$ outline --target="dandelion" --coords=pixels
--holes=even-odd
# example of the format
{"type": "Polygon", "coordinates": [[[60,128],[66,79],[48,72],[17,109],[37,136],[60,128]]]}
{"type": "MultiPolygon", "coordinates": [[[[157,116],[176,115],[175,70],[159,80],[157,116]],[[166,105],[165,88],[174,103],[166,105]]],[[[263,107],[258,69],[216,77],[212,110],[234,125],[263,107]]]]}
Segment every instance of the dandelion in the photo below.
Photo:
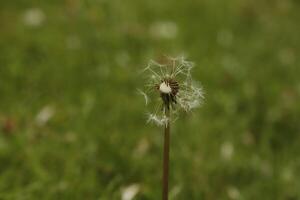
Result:
{"type": "Polygon", "coordinates": [[[166,125],[170,120],[170,116],[165,115],[170,111],[173,114],[177,114],[181,110],[188,112],[195,108],[200,106],[204,97],[202,88],[198,86],[193,80],[191,74],[191,70],[193,67],[193,63],[185,60],[183,56],[178,58],[168,58],[164,64],[159,63],[154,61],[150,61],[147,67],[142,72],[148,72],[148,78],[145,91],[139,90],[138,91],[144,98],[147,106],[151,107],[154,111],[148,113],[148,122],[153,122],[158,125],[166,125]]]}
{"type": "Polygon", "coordinates": [[[187,112],[189,112],[193,109],[200,106],[204,97],[202,88],[198,86],[192,79],[191,70],[193,67],[193,63],[185,60],[182,56],[178,58],[169,58],[162,64],[154,61],[150,61],[147,67],[143,71],[144,73],[148,73],[148,81],[146,85],[146,89],[144,92],[139,89],[139,93],[145,98],[146,105],[153,108],[153,112],[148,112],[148,122],[152,122],[160,126],[164,126],[164,139],[163,162],[163,177],[162,200],[168,200],[168,187],[169,165],[170,127],[171,118],[171,116],[176,116],[180,110],[187,112]]]}

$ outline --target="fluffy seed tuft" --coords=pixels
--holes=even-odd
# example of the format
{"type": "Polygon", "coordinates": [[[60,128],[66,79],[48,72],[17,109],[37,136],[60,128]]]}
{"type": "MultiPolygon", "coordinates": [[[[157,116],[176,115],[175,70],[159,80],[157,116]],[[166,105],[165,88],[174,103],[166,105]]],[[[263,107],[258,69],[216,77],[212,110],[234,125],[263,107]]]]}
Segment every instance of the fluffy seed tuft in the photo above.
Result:
{"type": "Polygon", "coordinates": [[[187,61],[182,57],[177,58],[167,58],[163,64],[158,63],[154,61],[150,61],[147,67],[142,72],[148,72],[148,81],[145,92],[140,92],[144,97],[147,96],[146,100],[148,105],[149,99],[156,99],[159,101],[150,101],[153,102],[162,102],[157,104],[152,105],[153,109],[152,113],[148,114],[148,122],[153,122],[158,125],[165,125],[170,120],[168,116],[165,115],[165,109],[172,110],[173,113],[182,110],[188,112],[195,108],[200,106],[204,98],[203,91],[201,87],[196,85],[191,76],[191,70],[193,67],[193,63],[187,61]]]}

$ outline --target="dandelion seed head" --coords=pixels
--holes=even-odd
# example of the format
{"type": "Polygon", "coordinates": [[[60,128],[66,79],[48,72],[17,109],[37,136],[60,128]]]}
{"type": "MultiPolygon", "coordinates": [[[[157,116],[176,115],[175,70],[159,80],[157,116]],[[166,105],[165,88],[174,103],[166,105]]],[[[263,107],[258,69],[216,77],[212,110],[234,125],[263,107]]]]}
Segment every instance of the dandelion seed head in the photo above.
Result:
{"type": "Polygon", "coordinates": [[[165,110],[171,110],[175,112],[182,110],[188,112],[195,108],[200,106],[204,98],[203,92],[202,88],[195,83],[192,78],[191,74],[191,70],[194,65],[193,63],[185,60],[184,57],[174,58],[169,57],[161,63],[151,60],[148,65],[142,72],[147,73],[148,77],[149,77],[144,96],[150,99],[158,99],[158,101],[150,101],[155,103],[148,106],[152,106],[153,110],[148,116],[148,122],[153,122],[158,125],[164,125],[170,121],[169,117],[165,115],[165,110]]]}

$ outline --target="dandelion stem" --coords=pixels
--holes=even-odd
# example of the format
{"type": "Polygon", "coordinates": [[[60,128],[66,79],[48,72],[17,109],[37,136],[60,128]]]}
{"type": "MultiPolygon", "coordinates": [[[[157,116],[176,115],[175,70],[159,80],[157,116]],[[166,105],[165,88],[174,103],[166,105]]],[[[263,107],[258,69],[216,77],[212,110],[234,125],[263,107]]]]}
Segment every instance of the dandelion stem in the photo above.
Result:
{"type": "Polygon", "coordinates": [[[163,159],[163,172],[162,189],[162,200],[168,200],[168,196],[169,176],[169,158],[170,140],[170,110],[167,108],[165,108],[165,114],[168,119],[165,126],[164,127],[164,140],[163,159]]]}

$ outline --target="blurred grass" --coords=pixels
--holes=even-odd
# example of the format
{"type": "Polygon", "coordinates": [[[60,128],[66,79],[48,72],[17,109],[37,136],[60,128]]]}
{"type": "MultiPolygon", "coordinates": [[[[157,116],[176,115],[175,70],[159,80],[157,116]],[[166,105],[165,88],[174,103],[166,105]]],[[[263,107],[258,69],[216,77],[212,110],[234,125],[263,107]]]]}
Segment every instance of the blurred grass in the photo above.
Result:
{"type": "Polygon", "coordinates": [[[225,1],[209,0],[164,1],[79,0],[51,1],[0,1],[0,126],[0,199],[120,199],[123,189],[135,182],[141,187],[136,199],[160,199],[162,137],[160,128],[145,123],[145,109],[142,97],[138,95],[136,89],[143,87],[143,81],[138,72],[151,59],[158,59],[164,54],[175,56],[183,53],[196,63],[194,78],[201,81],[206,91],[206,101],[202,108],[191,115],[182,115],[173,128],[171,154],[171,192],[174,199],[284,199],[291,200],[300,198],[299,122],[300,114],[299,100],[300,92],[299,74],[300,26],[299,2],[295,0],[266,0],[258,1],[236,0],[225,1]]]}

